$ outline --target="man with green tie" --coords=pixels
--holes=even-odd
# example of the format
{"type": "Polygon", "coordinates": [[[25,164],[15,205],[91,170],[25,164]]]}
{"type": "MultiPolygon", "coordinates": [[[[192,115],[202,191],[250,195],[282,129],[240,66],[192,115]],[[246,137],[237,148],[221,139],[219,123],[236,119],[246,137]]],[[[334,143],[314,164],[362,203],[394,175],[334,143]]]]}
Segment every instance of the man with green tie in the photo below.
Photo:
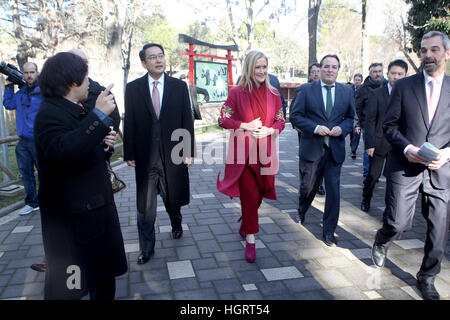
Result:
{"type": "Polygon", "coordinates": [[[352,89],[336,82],[340,65],[338,55],[325,55],[320,62],[320,81],[303,85],[292,109],[290,117],[292,124],[302,131],[299,150],[300,183],[298,212],[300,221],[303,225],[305,219],[305,215],[315,197],[322,178],[324,178],[326,194],[325,206],[323,218],[323,242],[329,246],[335,246],[336,242],[334,235],[338,222],[340,202],[340,177],[342,164],[345,159],[345,138],[353,129],[353,121],[355,113],[353,93],[352,89]]]}

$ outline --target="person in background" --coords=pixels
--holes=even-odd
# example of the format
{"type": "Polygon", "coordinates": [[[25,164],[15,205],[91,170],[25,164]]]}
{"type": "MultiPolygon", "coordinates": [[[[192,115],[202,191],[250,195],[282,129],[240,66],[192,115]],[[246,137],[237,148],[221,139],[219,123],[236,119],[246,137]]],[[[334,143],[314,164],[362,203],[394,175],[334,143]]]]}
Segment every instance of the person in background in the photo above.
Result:
{"type": "Polygon", "coordinates": [[[369,96],[366,115],[366,121],[365,126],[366,130],[365,149],[370,158],[369,174],[364,178],[363,185],[363,192],[361,206],[361,210],[365,212],[369,211],[374,188],[381,174],[387,154],[392,148],[384,136],[382,128],[384,117],[387,111],[388,100],[396,81],[406,76],[408,68],[407,62],[400,60],[394,60],[389,64],[387,73],[388,81],[386,85],[371,92],[369,96]]]}
{"type": "MultiPolygon", "coordinates": [[[[372,63],[369,67],[369,75],[361,86],[356,90],[355,97],[355,105],[356,111],[358,118],[356,127],[361,129],[363,140],[365,140],[365,129],[364,131],[365,118],[369,93],[377,88],[381,87],[387,83],[387,81],[383,76],[383,63],[372,63]]],[[[369,157],[365,151],[363,154],[363,176],[366,177],[369,171],[370,162],[369,161],[369,157]]]]}
{"type": "Polygon", "coordinates": [[[286,117],[287,107],[287,103],[282,93],[281,87],[280,83],[278,79],[275,75],[269,73],[268,75],[271,86],[278,90],[280,99],[281,99],[281,102],[283,110],[283,115],[285,119],[286,117]]]}
{"type": "MultiPolygon", "coordinates": [[[[85,100],[81,102],[87,113],[91,112],[95,108],[95,104],[98,97],[101,92],[105,90],[105,87],[100,84],[89,77],[89,83],[88,96],[85,100]]],[[[121,121],[118,107],[117,106],[109,116],[113,122],[113,128],[115,132],[118,132],[120,127],[120,121],[121,121]]],[[[89,66],[89,62],[88,58],[86,54],[83,50],[76,48],[67,51],[70,53],[77,55],[82,58],[85,63],[89,66]]]]}
{"type": "Polygon", "coordinates": [[[39,74],[37,65],[32,62],[26,62],[22,67],[24,76],[27,84],[14,93],[14,83],[8,82],[5,88],[3,103],[4,107],[9,110],[16,110],[16,127],[19,140],[15,149],[17,165],[21,176],[26,195],[24,202],[25,206],[19,211],[19,215],[27,215],[34,211],[39,210],[39,206],[34,168],[38,169],[36,151],[34,141],[34,120],[42,102],[42,98],[37,81],[39,74]]]}
{"type": "Polygon", "coordinates": [[[192,110],[192,116],[194,120],[202,120],[201,111],[200,113],[199,103],[197,100],[197,94],[203,95],[203,101],[208,102],[209,100],[209,94],[207,90],[203,88],[200,88],[195,85],[190,84],[189,81],[188,77],[183,74],[180,76],[180,80],[184,81],[186,84],[188,88],[189,95],[191,108],[192,110]]]}
{"type": "MultiPolygon", "coordinates": [[[[356,159],[356,152],[359,145],[361,129],[360,128],[357,124],[358,121],[356,116],[355,121],[356,123],[354,128],[350,133],[350,141],[351,155],[352,159],[356,159]]],[[[352,87],[354,95],[355,96],[358,89],[361,85],[363,77],[361,73],[356,73],[353,78],[354,82],[352,87]]]]}

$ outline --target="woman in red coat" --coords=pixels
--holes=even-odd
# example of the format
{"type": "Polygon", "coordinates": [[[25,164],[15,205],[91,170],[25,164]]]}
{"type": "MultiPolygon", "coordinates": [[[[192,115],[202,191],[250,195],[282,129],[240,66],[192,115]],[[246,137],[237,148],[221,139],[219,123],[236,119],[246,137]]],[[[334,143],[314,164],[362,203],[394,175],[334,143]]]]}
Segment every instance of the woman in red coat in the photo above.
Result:
{"type": "Polygon", "coordinates": [[[226,162],[224,179],[220,181],[220,171],[217,180],[217,186],[219,191],[231,197],[240,197],[242,214],[242,220],[239,232],[242,237],[246,239],[245,256],[248,262],[254,262],[256,257],[254,235],[259,232],[258,217],[258,210],[264,197],[270,199],[276,200],[275,185],[275,174],[278,169],[278,163],[275,140],[279,133],[283,130],[285,123],[279,92],[270,85],[268,74],[268,59],[261,51],[252,51],[246,56],[242,70],[242,77],[237,86],[230,90],[228,98],[222,107],[219,119],[219,126],[231,130],[226,162]]]}

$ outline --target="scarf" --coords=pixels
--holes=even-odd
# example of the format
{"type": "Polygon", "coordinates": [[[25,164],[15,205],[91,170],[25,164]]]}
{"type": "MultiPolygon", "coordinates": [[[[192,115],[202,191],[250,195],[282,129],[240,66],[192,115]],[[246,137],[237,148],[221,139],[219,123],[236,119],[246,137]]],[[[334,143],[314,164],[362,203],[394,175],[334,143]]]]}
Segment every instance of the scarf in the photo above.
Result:
{"type": "Polygon", "coordinates": [[[266,117],[267,113],[267,92],[266,94],[267,88],[265,82],[261,84],[260,83],[259,89],[257,86],[255,82],[253,82],[253,87],[250,93],[250,103],[254,119],[260,117],[263,125],[265,124],[266,117]]]}

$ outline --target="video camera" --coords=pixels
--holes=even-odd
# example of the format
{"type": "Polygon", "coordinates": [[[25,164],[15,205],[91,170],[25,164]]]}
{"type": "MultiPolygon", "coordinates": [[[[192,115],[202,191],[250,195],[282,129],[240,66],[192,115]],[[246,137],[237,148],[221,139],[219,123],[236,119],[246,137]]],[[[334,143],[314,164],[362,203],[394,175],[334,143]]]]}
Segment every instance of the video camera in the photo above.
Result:
{"type": "Polygon", "coordinates": [[[0,65],[0,72],[6,75],[8,75],[7,76],[6,80],[10,81],[15,84],[16,84],[20,87],[21,87],[27,84],[25,79],[23,73],[19,70],[14,65],[5,63],[6,62],[1,62],[0,65]]]}

